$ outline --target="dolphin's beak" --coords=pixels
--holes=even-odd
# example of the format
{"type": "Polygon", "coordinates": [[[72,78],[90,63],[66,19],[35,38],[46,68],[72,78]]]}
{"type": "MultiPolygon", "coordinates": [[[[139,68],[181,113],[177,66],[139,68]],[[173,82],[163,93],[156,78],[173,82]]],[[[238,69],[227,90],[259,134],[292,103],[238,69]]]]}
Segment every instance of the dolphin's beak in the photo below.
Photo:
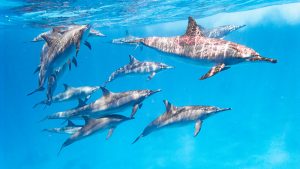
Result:
{"type": "Polygon", "coordinates": [[[156,89],[158,90],[151,90],[150,95],[157,93],[161,91],[161,89],[156,89]]]}
{"type": "Polygon", "coordinates": [[[218,112],[226,111],[231,110],[233,109],[229,108],[219,108],[218,112]]]}
{"type": "Polygon", "coordinates": [[[166,69],[172,69],[176,67],[173,66],[166,66],[166,69]]]}

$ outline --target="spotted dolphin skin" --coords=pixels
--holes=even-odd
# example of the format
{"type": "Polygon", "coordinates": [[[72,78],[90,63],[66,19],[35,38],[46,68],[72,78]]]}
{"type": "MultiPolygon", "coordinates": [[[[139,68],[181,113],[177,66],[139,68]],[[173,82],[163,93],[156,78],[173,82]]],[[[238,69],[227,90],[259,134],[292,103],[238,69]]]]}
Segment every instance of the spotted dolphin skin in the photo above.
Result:
{"type": "Polygon", "coordinates": [[[198,25],[201,30],[202,28],[204,36],[211,38],[221,38],[221,39],[223,38],[232,32],[242,28],[246,26],[247,25],[227,25],[221,26],[214,28],[206,29],[198,25]]]}
{"type": "Polygon", "coordinates": [[[80,99],[85,101],[90,98],[91,95],[100,89],[100,86],[90,86],[74,87],[64,84],[64,88],[65,88],[64,92],[62,92],[54,96],[53,96],[51,100],[47,99],[48,100],[44,100],[34,105],[34,107],[39,106],[37,105],[43,104],[50,105],[51,103],[55,103],[67,101],[76,100],[80,99]]]}
{"type": "Polygon", "coordinates": [[[117,126],[123,122],[133,119],[120,115],[108,115],[97,119],[84,116],[85,124],[80,130],[76,132],[67,139],[63,144],[59,152],[61,152],[62,149],[77,141],[102,131],[108,129],[108,133],[106,139],[109,139],[113,133],[113,132],[117,126]]]}
{"type": "Polygon", "coordinates": [[[130,44],[135,43],[139,43],[149,47],[160,51],[166,53],[171,54],[180,58],[185,59],[192,61],[197,64],[212,64],[213,66],[207,73],[200,78],[202,80],[213,76],[219,72],[229,69],[231,65],[237,64],[243,62],[247,62],[264,61],[272,63],[277,63],[276,59],[267,58],[263,57],[258,53],[252,49],[242,45],[221,39],[209,38],[204,35],[202,30],[198,26],[195,20],[191,16],[189,19],[187,29],[185,34],[181,36],[169,37],[152,37],[142,38],[126,42],[130,44]]]}
{"type": "Polygon", "coordinates": [[[143,62],[138,60],[134,57],[131,55],[129,55],[130,63],[118,69],[110,75],[109,79],[107,80],[105,84],[109,83],[110,82],[119,77],[128,75],[133,74],[149,74],[148,79],[149,80],[151,80],[155,75],[157,73],[163,70],[174,68],[171,66],[169,66],[163,63],[155,62],[143,61],[143,62]]]}
{"type": "Polygon", "coordinates": [[[194,136],[197,136],[201,129],[202,124],[205,119],[220,112],[231,110],[231,108],[220,108],[212,106],[188,106],[178,107],[174,106],[166,100],[164,100],[164,103],[166,108],[166,112],[161,115],[153,121],[143,130],[142,134],[135,139],[133,143],[137,142],[140,138],[144,137],[155,131],[159,130],[166,127],[175,126],[181,126],[185,124],[191,123],[195,123],[194,136]]]}
{"type": "Polygon", "coordinates": [[[82,117],[82,116],[99,117],[116,113],[122,111],[128,107],[132,107],[131,117],[134,117],[138,109],[142,107],[142,103],[145,99],[154,94],[161,91],[160,89],[158,90],[133,90],[119,93],[115,93],[111,92],[105,88],[101,87],[103,94],[104,95],[97,100],[92,103],[89,104],[81,107],[69,110],[60,112],[47,116],[45,119],[68,119],[82,117]]]}
{"type": "Polygon", "coordinates": [[[27,95],[30,95],[38,91],[43,90],[44,83],[48,78],[54,71],[68,62],[70,63],[72,61],[77,66],[77,62],[75,56],[77,56],[80,48],[81,44],[87,40],[90,30],[91,25],[80,25],[61,33],[59,29],[53,29],[53,33],[49,36],[45,35],[42,35],[42,38],[46,41],[47,45],[46,51],[42,52],[45,56],[41,56],[41,61],[39,72],[39,87],[27,95]]]}
{"type": "Polygon", "coordinates": [[[44,129],[43,131],[49,132],[51,133],[66,134],[73,134],[79,131],[83,126],[84,125],[77,125],[72,122],[73,121],[67,120],[68,122],[67,126],[58,128],[54,128],[44,129]]]}

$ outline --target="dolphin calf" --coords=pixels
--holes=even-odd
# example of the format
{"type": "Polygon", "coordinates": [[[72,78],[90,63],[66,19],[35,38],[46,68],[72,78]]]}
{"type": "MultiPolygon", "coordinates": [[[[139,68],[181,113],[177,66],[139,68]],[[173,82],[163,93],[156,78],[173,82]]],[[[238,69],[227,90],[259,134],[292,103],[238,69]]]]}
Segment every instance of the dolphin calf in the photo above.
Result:
{"type": "Polygon", "coordinates": [[[55,90],[56,90],[58,78],[59,80],[65,72],[68,66],[68,65],[66,62],[62,67],[56,70],[55,71],[48,79],[47,91],[46,94],[48,102],[49,103],[53,102],[52,101],[52,98],[55,90]]]}
{"type": "Polygon", "coordinates": [[[39,72],[39,87],[27,95],[30,95],[38,91],[43,90],[43,87],[46,80],[56,69],[62,66],[68,62],[70,66],[72,61],[77,66],[77,59],[72,56],[77,56],[82,42],[86,42],[88,35],[90,31],[90,25],[80,25],[82,26],[77,26],[67,31],[62,34],[58,30],[53,29],[53,32],[58,31],[57,33],[52,33],[55,34],[50,36],[42,35],[42,38],[46,41],[47,45],[47,49],[45,52],[41,52],[46,55],[41,57],[41,61],[39,72]]]}
{"type": "Polygon", "coordinates": [[[118,93],[114,93],[110,91],[103,87],[101,87],[102,93],[103,91],[103,96],[98,99],[92,103],[89,104],[78,108],[72,109],[66,111],[58,112],[54,114],[48,116],[44,119],[66,119],[77,118],[83,116],[99,117],[116,113],[122,111],[128,107],[132,107],[131,118],[135,115],[138,109],[142,107],[142,103],[145,99],[154,94],[161,91],[160,89],[158,90],[134,90],[118,93]]]}
{"type": "Polygon", "coordinates": [[[130,63],[118,69],[111,74],[109,78],[105,83],[106,84],[112,81],[118,77],[125,76],[131,74],[151,74],[148,76],[148,80],[151,80],[155,75],[157,73],[160,71],[173,68],[173,67],[167,65],[163,63],[156,62],[142,61],[137,60],[136,58],[131,55],[129,55],[130,63]]]}
{"type": "Polygon", "coordinates": [[[202,27],[199,25],[198,25],[201,30],[203,30],[204,37],[205,36],[211,38],[220,38],[222,39],[227,35],[232,32],[242,28],[246,26],[247,25],[227,25],[221,26],[214,28],[206,29],[202,27]]]}
{"type": "Polygon", "coordinates": [[[67,119],[68,123],[65,127],[55,128],[44,129],[43,131],[51,132],[52,133],[67,134],[73,134],[79,131],[83,126],[84,125],[77,125],[72,122],[73,121],[68,120],[67,119]]]}
{"type": "Polygon", "coordinates": [[[213,66],[207,73],[200,78],[202,80],[213,76],[219,72],[229,69],[231,65],[237,64],[243,62],[265,61],[272,63],[277,63],[276,59],[267,58],[262,56],[251,48],[235,43],[227,41],[221,39],[209,38],[204,35],[202,30],[200,29],[195,20],[191,16],[189,19],[187,29],[185,34],[181,36],[169,37],[155,37],[139,38],[129,41],[127,41],[124,43],[133,44],[139,43],[162,52],[177,56],[180,58],[185,59],[192,61],[197,64],[208,64],[213,66]]]}
{"type": "Polygon", "coordinates": [[[51,100],[47,99],[40,102],[34,105],[33,107],[35,107],[41,104],[44,104],[49,105],[52,103],[65,102],[63,101],[79,100],[77,99],[85,100],[84,102],[89,99],[91,95],[100,89],[100,87],[98,86],[90,86],[74,87],[64,84],[64,91],[52,97],[51,100]]]}
{"type": "Polygon", "coordinates": [[[155,131],[159,130],[166,127],[175,126],[181,126],[190,123],[195,123],[194,136],[197,136],[200,131],[202,125],[204,120],[209,117],[223,111],[231,110],[231,108],[220,108],[212,106],[189,106],[177,107],[173,105],[166,100],[162,101],[164,102],[166,108],[166,112],[161,115],[154,120],[143,130],[142,134],[135,139],[133,143],[137,142],[140,138],[144,137],[155,131]]]}
{"type": "Polygon", "coordinates": [[[109,139],[113,133],[113,132],[117,126],[123,122],[133,119],[120,115],[108,115],[97,119],[84,116],[85,124],[80,130],[76,132],[67,139],[63,144],[59,152],[60,153],[62,149],[77,141],[87,137],[104,130],[108,129],[108,133],[106,139],[109,139]]]}

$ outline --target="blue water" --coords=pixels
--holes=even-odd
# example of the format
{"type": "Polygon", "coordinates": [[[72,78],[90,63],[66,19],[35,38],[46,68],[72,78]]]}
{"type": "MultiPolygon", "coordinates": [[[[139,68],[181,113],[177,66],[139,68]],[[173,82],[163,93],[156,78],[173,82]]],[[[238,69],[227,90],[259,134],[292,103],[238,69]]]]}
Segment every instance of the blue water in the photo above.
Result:
{"type": "MultiPolygon", "coordinates": [[[[40,53],[43,43],[30,43],[31,38],[48,29],[40,25],[53,25],[52,19],[37,21],[35,17],[24,20],[15,19],[12,23],[7,22],[4,11],[14,18],[23,17],[14,10],[9,10],[13,3],[3,7],[1,14],[0,48],[1,54],[0,77],[0,169],[65,169],[69,168],[80,169],[112,168],[125,169],[188,168],[192,169],[201,168],[261,168],[296,169],[300,167],[300,114],[298,108],[300,101],[299,59],[300,47],[300,20],[299,3],[287,4],[267,1],[261,4],[253,2],[248,7],[246,2],[240,10],[233,8],[226,13],[215,9],[211,6],[203,4],[202,8],[208,7],[207,11],[203,11],[208,17],[203,18],[199,13],[180,10],[177,3],[171,16],[173,8],[168,9],[169,18],[159,19],[159,9],[152,8],[151,19],[147,22],[148,13],[141,17],[140,12],[137,18],[143,18],[144,23],[129,21],[127,25],[109,22],[104,19],[112,19],[108,14],[93,21],[93,15],[86,21],[98,25],[97,29],[104,33],[108,37],[89,39],[93,50],[81,47],[78,58],[78,67],[68,71],[59,83],[56,92],[63,91],[63,82],[72,86],[100,85],[107,79],[111,72],[129,62],[128,55],[131,54],[140,60],[160,61],[176,67],[173,69],[158,73],[151,81],[147,81],[147,76],[136,76],[120,78],[110,83],[108,89],[115,92],[137,89],[162,89],[161,93],[156,94],[144,101],[143,106],[137,113],[135,120],[119,125],[109,140],[105,140],[106,132],[91,136],[75,143],[66,148],[57,156],[60,146],[69,136],[42,132],[41,129],[61,126],[61,120],[38,121],[47,115],[77,106],[77,102],[58,103],[44,109],[40,107],[33,109],[33,104],[45,98],[45,93],[40,93],[29,96],[25,94],[37,87],[37,76],[32,74],[39,62],[40,53]],[[125,36],[126,29],[131,34],[139,37],[156,36],[172,36],[185,33],[187,16],[195,14],[198,24],[208,27],[230,24],[247,25],[246,27],[227,36],[226,39],[253,48],[264,56],[278,59],[278,64],[258,63],[247,63],[232,66],[229,70],[220,73],[213,77],[203,81],[197,80],[210,69],[209,68],[184,62],[152,49],[145,47],[141,50],[134,46],[110,44],[111,39],[125,36]],[[233,108],[231,110],[207,119],[197,137],[193,137],[194,124],[180,127],[167,128],[153,133],[133,145],[131,143],[142,131],[145,126],[166,110],[163,104],[165,98],[176,106],[193,105],[209,105],[233,108]]],[[[94,101],[102,95],[99,90],[88,102],[94,101]]],[[[183,10],[190,7],[192,11],[197,9],[182,3],[183,10]]],[[[131,109],[119,113],[129,117],[131,109]]],[[[148,3],[140,11],[149,9],[148,3]]],[[[219,5],[225,8],[225,1],[219,5]]],[[[85,5],[78,2],[75,6],[85,5]]],[[[135,15],[130,13],[130,18],[135,15]]],[[[5,5],[9,1],[3,1],[5,5]]]]}

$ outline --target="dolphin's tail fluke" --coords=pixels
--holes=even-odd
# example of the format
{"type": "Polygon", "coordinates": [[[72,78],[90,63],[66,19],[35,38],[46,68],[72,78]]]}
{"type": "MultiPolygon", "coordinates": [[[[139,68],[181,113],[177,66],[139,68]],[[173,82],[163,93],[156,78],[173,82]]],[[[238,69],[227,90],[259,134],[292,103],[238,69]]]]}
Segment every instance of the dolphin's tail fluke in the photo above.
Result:
{"type": "Polygon", "coordinates": [[[260,56],[258,56],[256,57],[250,58],[249,61],[263,61],[273,63],[277,63],[277,59],[268,58],[260,56]]]}
{"type": "Polygon", "coordinates": [[[139,139],[143,137],[142,133],[141,135],[136,138],[132,143],[132,144],[136,143],[139,139]]]}
{"type": "Polygon", "coordinates": [[[37,92],[42,91],[46,88],[43,87],[40,87],[31,92],[26,95],[29,96],[37,92]]]}

